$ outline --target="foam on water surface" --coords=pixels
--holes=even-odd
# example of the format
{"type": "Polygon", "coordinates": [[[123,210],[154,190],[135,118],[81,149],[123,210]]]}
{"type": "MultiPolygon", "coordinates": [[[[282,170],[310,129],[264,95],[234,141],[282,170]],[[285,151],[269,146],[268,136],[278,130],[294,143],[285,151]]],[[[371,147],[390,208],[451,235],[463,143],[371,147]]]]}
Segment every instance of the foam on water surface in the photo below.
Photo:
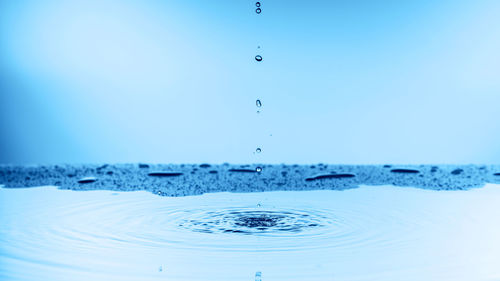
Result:
{"type": "Polygon", "coordinates": [[[283,191],[252,193],[214,193],[197,196],[173,197],[156,196],[144,191],[129,192],[95,191],[79,192],[60,190],[53,187],[12,189],[0,188],[0,280],[286,280],[497,280],[500,276],[498,265],[500,258],[500,204],[500,185],[489,184],[482,188],[465,191],[437,191],[389,186],[365,187],[341,191],[322,190],[316,191],[283,191]]]}
{"type": "Polygon", "coordinates": [[[88,165],[17,166],[0,165],[0,183],[4,183],[6,187],[28,187],[50,185],[56,185],[62,189],[89,190],[101,189],[122,191],[145,190],[164,196],[182,196],[216,192],[255,192],[285,190],[299,191],[324,189],[339,190],[354,188],[363,185],[385,185],[408,186],[437,190],[459,190],[480,187],[487,183],[500,184],[500,165],[483,166],[475,165],[442,165],[438,166],[424,165],[329,165],[325,164],[309,165],[268,165],[261,164],[241,165],[182,164],[178,165],[142,164],[88,165]]]}

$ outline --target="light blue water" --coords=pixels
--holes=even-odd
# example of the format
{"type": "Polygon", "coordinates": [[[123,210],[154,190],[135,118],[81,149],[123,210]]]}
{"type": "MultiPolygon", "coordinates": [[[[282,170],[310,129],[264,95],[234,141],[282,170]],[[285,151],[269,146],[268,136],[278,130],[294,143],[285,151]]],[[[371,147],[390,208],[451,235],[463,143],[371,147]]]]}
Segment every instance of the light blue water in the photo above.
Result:
{"type": "Polygon", "coordinates": [[[273,192],[240,194],[220,193],[174,198],[157,196],[144,191],[132,192],[86,191],[80,192],[59,190],[53,187],[21,189],[0,189],[0,280],[276,280],[500,280],[500,222],[500,185],[490,185],[483,188],[466,191],[434,191],[390,186],[368,187],[342,191],[273,192]]]}

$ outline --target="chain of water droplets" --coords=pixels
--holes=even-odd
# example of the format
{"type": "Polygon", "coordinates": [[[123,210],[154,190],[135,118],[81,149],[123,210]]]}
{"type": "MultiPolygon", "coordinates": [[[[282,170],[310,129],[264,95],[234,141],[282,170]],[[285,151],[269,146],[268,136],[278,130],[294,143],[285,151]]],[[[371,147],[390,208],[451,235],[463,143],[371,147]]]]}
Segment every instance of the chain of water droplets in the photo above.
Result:
{"type": "MultiPolygon", "coordinates": [[[[257,98],[255,103],[257,108],[257,113],[261,113],[260,112],[262,106],[262,102],[259,98],[257,98]]],[[[256,8],[255,12],[259,15],[262,11],[261,6],[261,4],[258,0],[255,4],[256,8]]],[[[255,274],[255,281],[261,281],[262,279],[262,275],[261,271],[257,271],[255,274]]],[[[256,54],[255,59],[257,63],[261,63],[263,58],[260,54],[256,54]]],[[[257,147],[255,151],[255,153],[260,154],[263,150],[259,147],[257,147]]],[[[257,173],[263,172],[262,171],[262,167],[258,166],[255,169],[257,173]]],[[[256,48],[260,50],[260,46],[256,46],[258,47],[256,48]]],[[[256,206],[260,207],[260,203],[256,206]]]]}
{"type": "MultiPolygon", "coordinates": [[[[261,2],[257,1],[255,4],[256,8],[255,12],[257,13],[255,14],[261,14],[262,11],[261,6],[261,2]]],[[[260,99],[256,99],[257,114],[258,112],[259,114],[262,106],[262,102],[260,99]]],[[[260,63],[263,59],[261,55],[259,54],[258,53],[255,57],[256,62],[260,63]]],[[[255,153],[259,154],[260,152],[261,154],[262,150],[260,147],[257,147],[255,151],[255,153]]],[[[259,173],[262,171],[262,167],[258,166],[257,166],[255,170],[259,173]]],[[[260,45],[256,48],[260,49],[260,45]]]]}

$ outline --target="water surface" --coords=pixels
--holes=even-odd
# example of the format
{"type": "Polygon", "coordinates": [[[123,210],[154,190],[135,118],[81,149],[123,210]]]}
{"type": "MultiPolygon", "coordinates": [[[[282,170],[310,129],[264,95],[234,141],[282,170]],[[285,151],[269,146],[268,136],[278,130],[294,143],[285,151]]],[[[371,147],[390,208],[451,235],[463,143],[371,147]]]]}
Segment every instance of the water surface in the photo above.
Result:
{"type": "Polygon", "coordinates": [[[254,193],[217,193],[173,198],[157,196],[145,191],[127,192],[103,191],[70,191],[47,187],[23,189],[0,188],[0,280],[253,280],[372,280],[500,280],[498,262],[500,258],[500,185],[489,184],[482,188],[465,191],[437,191],[389,186],[364,187],[342,191],[285,191],[254,193]]]}

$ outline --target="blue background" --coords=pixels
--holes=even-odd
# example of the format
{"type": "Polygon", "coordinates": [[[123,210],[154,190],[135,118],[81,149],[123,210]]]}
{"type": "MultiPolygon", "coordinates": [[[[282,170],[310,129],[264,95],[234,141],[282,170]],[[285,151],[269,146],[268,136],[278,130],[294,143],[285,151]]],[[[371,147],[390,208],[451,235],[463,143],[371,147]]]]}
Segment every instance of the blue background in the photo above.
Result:
{"type": "Polygon", "coordinates": [[[107,0],[35,1],[0,1],[0,163],[28,164],[33,163],[153,162],[164,163],[221,162],[314,163],[499,163],[500,153],[500,1],[262,1],[262,14],[256,15],[254,1],[111,1],[107,0]],[[261,113],[256,113],[255,99],[262,99],[261,113]],[[264,60],[259,63],[252,58],[259,53],[264,60]],[[262,147],[262,154],[254,153],[256,147],[262,147]]]}

